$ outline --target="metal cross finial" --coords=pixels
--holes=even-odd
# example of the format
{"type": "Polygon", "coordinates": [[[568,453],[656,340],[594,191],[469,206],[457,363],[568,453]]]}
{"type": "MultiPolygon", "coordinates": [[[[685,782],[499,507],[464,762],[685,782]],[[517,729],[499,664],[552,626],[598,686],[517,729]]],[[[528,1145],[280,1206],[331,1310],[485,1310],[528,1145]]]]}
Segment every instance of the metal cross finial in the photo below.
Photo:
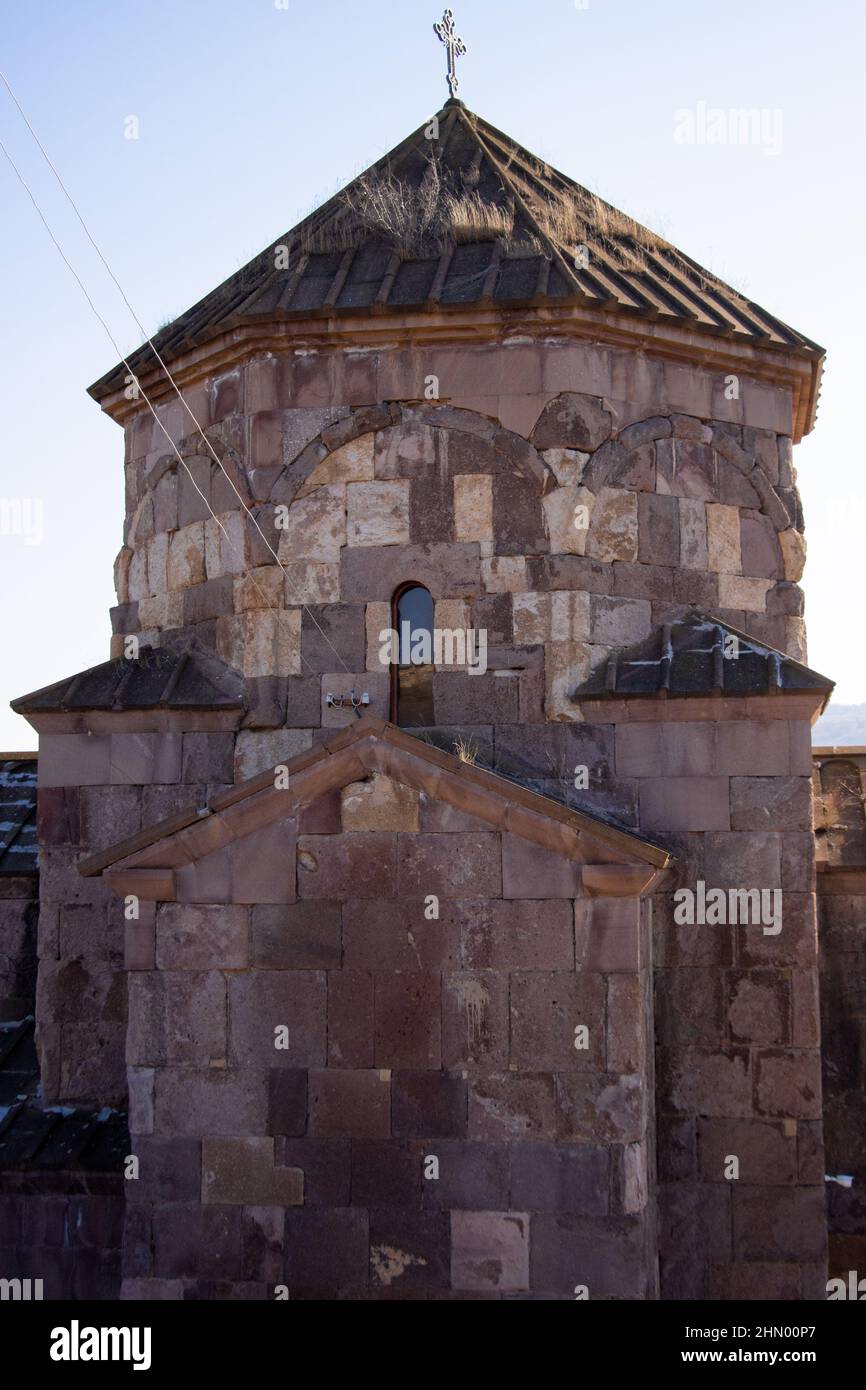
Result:
{"type": "Polygon", "coordinates": [[[453,12],[450,8],[445,10],[442,21],[434,24],[434,30],[442,43],[446,46],[448,58],[448,74],[447,78],[451,97],[455,99],[459,83],[456,70],[456,58],[466,55],[467,49],[462,39],[455,32],[455,24],[453,12]]]}

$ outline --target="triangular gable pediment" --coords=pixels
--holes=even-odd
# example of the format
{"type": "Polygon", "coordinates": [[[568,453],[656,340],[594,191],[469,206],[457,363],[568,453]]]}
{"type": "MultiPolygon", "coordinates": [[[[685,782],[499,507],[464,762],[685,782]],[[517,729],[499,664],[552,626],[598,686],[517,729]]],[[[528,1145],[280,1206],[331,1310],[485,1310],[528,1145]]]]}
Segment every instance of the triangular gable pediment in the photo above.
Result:
{"type": "Polygon", "coordinates": [[[173,900],[177,874],[211,856],[229,850],[234,857],[245,853],[241,843],[292,820],[326,796],[378,775],[472,816],[492,830],[506,832],[583,867],[583,890],[588,893],[636,894],[647,891],[670,862],[668,851],[583,812],[577,811],[433,747],[382,720],[366,719],[313,751],[284,763],[214,798],[209,806],[159,823],[81,863],[80,872],[86,876],[101,873],[119,893],[135,893],[147,900],[173,900]]]}

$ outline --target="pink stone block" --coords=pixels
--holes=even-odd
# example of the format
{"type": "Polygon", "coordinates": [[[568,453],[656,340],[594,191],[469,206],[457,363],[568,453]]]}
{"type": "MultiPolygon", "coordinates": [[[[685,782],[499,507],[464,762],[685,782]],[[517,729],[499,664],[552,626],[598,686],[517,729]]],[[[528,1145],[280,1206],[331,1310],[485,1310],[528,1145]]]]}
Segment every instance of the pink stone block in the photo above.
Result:
{"type": "Polygon", "coordinates": [[[249,909],[235,906],[194,906],[183,904],[163,904],[157,912],[157,965],[160,970],[245,969],[249,959],[249,909]]]}
{"type": "Polygon", "coordinates": [[[787,721],[771,720],[761,722],[754,720],[719,723],[717,730],[717,767],[719,772],[734,776],[786,776],[790,765],[789,728],[787,721]]]}
{"type": "Polygon", "coordinates": [[[111,781],[110,770],[110,755],[111,739],[108,735],[52,734],[41,734],[39,741],[39,787],[84,786],[107,784],[111,781]]]}
{"type": "Polygon", "coordinates": [[[729,779],[725,777],[660,777],[642,781],[640,789],[640,827],[646,831],[709,831],[730,829],[729,779]]]}
{"type": "Polygon", "coordinates": [[[529,1263],[530,1217],[527,1213],[455,1211],[451,1213],[451,1280],[453,1289],[480,1292],[515,1292],[529,1289],[529,1263]]]}
{"type": "Polygon", "coordinates": [[[579,970],[603,973],[636,972],[640,966],[640,927],[641,905],[639,900],[630,898],[612,899],[597,898],[577,900],[575,906],[576,956],[579,970]]]}
{"type": "Polygon", "coordinates": [[[295,862],[297,838],[294,821],[279,821],[233,843],[229,850],[231,865],[231,901],[240,904],[278,904],[295,902],[296,896],[296,871],[295,862]]]}

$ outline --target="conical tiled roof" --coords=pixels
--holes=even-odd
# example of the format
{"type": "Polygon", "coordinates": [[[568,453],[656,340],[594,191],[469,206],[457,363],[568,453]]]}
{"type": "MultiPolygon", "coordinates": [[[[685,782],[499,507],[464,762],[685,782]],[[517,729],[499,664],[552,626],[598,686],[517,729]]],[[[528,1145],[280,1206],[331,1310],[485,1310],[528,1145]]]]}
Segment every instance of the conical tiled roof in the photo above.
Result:
{"type": "MultiPolygon", "coordinates": [[[[441,112],[278,241],[154,337],[155,346],[166,362],[230,329],[268,321],[429,307],[457,311],[474,304],[517,306],[571,303],[673,323],[718,337],[820,358],[823,349],[738,293],[669,244],[551,167],[456,101],[449,101],[441,112]]],[[[124,382],[127,368],[121,364],[89,389],[100,400],[124,382]]],[[[137,375],[156,363],[146,344],[128,359],[137,375]]]]}

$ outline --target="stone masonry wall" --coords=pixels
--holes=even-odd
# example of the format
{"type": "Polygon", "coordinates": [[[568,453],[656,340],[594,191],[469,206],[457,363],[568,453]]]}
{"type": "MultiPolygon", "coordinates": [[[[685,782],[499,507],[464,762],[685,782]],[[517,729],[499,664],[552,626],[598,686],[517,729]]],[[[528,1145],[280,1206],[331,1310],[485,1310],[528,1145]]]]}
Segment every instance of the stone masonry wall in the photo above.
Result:
{"type": "Polygon", "coordinates": [[[654,953],[658,1143],[660,1296],[677,1299],[808,1299],[825,1297],[827,1251],[809,711],[795,696],[654,701],[611,702],[582,707],[587,718],[611,720],[616,776],[636,779],[641,831],[669,847],[677,857],[674,874],[652,898],[654,953]],[[676,922],[674,893],[683,886],[694,890],[701,879],[708,889],[780,889],[781,930],[767,935],[762,924],[690,925],[676,922]],[[729,1157],[739,1160],[738,1176],[731,1178],[729,1157]]]}
{"type": "Polygon", "coordinates": [[[41,870],[38,939],[37,1038],[43,1093],[48,1102],[126,1106],[124,1050],[126,1022],[125,937],[129,934],[123,907],[99,877],[81,877],[77,866],[82,859],[191,804],[198,805],[233,782],[234,733],[213,730],[211,716],[184,715],[187,730],[159,728],[159,715],[52,716],[49,721],[54,731],[40,734],[38,813],[41,870]]]}
{"type": "Polygon", "coordinates": [[[129,1189],[123,1296],[273,1298],[283,1285],[291,1298],[572,1298],[581,1284],[593,1299],[656,1297],[654,1212],[652,1205],[653,1100],[648,1084],[648,941],[638,900],[580,898],[580,867],[380,775],[315,801],[299,818],[247,836],[229,862],[221,850],[177,872],[179,902],[158,905],[150,927],[150,968],[131,972],[128,1043],[132,1144],[142,1175],[129,1189]],[[439,898],[438,920],[424,915],[429,894],[439,898]],[[578,1026],[588,1029],[587,1047],[574,1046],[578,1026]],[[287,1046],[275,1046],[281,1027],[288,1027],[287,1046]]]}
{"type": "Polygon", "coordinates": [[[805,655],[800,579],[804,554],[801,511],[791,464],[789,401],[784,392],[743,380],[739,400],[726,401],[722,378],[625,353],[554,343],[407,353],[300,354],[260,359],[188,395],[220,464],[174,404],[162,412],[186,465],[179,464],[148,412],[138,413],[127,430],[127,520],[116,568],[115,651],[129,634],[154,642],[195,637],[244,673],[255,689],[253,728],[292,727],[309,740],[342,717],[322,705],[334,683],[364,682],[375,713],[387,713],[388,677],[379,660],[378,632],[389,626],[391,593],[408,578],[428,584],[438,604],[437,626],[483,626],[505,669],[516,670],[527,648],[543,649],[545,670],[503,680],[441,671],[435,685],[437,724],[511,725],[572,718],[567,692],[613,647],[638,640],[694,603],[797,657],[805,655]],[[443,404],[423,401],[425,382],[433,377],[443,404]],[[575,526],[575,508],[585,508],[589,526],[575,526]]]}
{"type": "Polygon", "coordinates": [[[818,876],[818,902],[826,1170],[829,1175],[853,1178],[851,1186],[831,1182],[827,1186],[831,1275],[847,1279],[849,1270],[866,1271],[866,983],[866,804],[864,800],[866,754],[856,749],[830,754],[814,752],[818,855],[822,871],[818,876]]]}
{"type": "MultiPolygon", "coordinates": [[[[711,842],[756,862],[755,826],[773,840],[759,871],[780,874],[801,928],[752,952],[732,941],[682,950],[655,914],[660,971],[659,1082],[666,1120],[681,1125],[684,1207],[661,1223],[665,1288],[772,1297],[779,1279],[813,1289],[824,1251],[811,1223],[817,1207],[805,1136],[820,1140],[820,1111],[800,1083],[815,1061],[802,994],[794,1012],[795,983],[813,981],[814,905],[804,806],[790,779],[802,778],[769,735],[769,770],[728,759],[725,740],[679,775],[643,774],[622,751],[612,711],[580,712],[569,693],[612,649],[641,639],[694,604],[798,658],[804,658],[802,518],[791,461],[789,393],[743,377],[732,401],[719,375],[591,344],[515,342],[499,346],[264,356],[186,393],[229,477],[212,461],[177,402],[160,411],[193,476],[180,466],[144,408],[127,425],[125,545],[117,558],[113,653],[129,634],[157,644],[197,640],[245,674],[251,706],[236,737],[222,730],[219,774],[194,775],[183,732],[179,778],[156,776],[150,763],[121,787],[93,772],[82,780],[104,790],[101,834],[49,844],[49,896],[59,927],[46,926],[40,984],[43,1054],[53,1095],[99,1088],[92,1022],[110,1030],[113,1050],[123,1029],[112,963],[103,962],[104,936],[75,961],[59,936],[62,909],[104,900],[98,880],[80,880],[75,866],[84,849],[115,841],[113,803],[144,825],[215,786],[253,774],[321,740],[353,716],[325,706],[327,692],[369,691],[372,713],[389,716],[388,673],[380,664],[378,634],[390,624],[390,600],[398,584],[414,580],[430,587],[438,626],[484,628],[490,645],[488,675],[441,668],[434,678],[435,738],[449,748],[458,732],[475,742],[487,764],[568,802],[651,834],[683,855],[693,882],[711,842]],[[716,1190],[703,1149],[713,1119],[745,1121],[756,1142],[795,1122],[805,1177],[768,1178],[716,1190]],[[687,980],[712,999],[706,1016],[687,1024],[678,1000],[687,980]],[[748,1188],[757,1216],[781,1202],[773,1232],[748,1240],[748,1188]],[[770,1024],[748,1019],[755,989],[777,1000],[770,1024]],[[722,1116],[712,1109],[724,1057],[732,1095],[722,1116]],[[765,1098],[774,1067],[785,1080],[778,1115],[765,1098]],[[703,1243],[693,1231],[717,1212],[717,1234],[703,1243]],[[574,790],[577,766],[588,768],[589,786],[574,790]],[[245,516],[237,492],[253,512],[261,531],[245,516]],[[791,1233],[808,1206],[802,1237],[791,1233]],[[432,377],[440,399],[424,399],[432,377]]],[[[196,1161],[177,1138],[179,1201],[190,1201],[196,1161]]],[[[57,785],[73,789],[92,753],[79,745],[77,770],[57,785]]],[[[798,759],[808,716],[795,717],[798,759]]],[[[681,1180],[664,1145],[665,1172],[681,1180]]],[[[59,811],[59,835],[73,834],[59,811]]],[[[789,1174],[792,1134],[784,1132],[789,1174]]]]}

